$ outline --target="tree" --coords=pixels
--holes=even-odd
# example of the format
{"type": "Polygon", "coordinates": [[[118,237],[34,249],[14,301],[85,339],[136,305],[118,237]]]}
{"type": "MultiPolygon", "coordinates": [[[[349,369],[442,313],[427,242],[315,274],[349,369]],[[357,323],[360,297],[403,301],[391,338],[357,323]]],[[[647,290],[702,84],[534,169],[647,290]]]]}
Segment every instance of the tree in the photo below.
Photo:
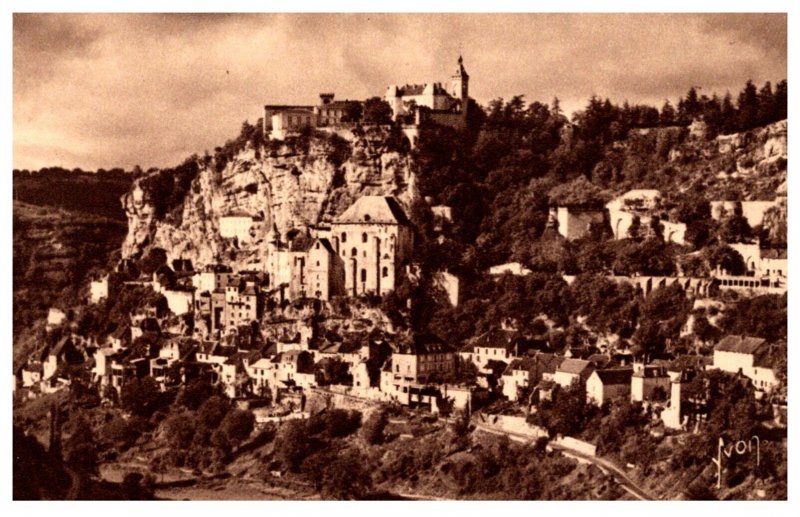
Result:
{"type": "Polygon", "coordinates": [[[233,445],[237,445],[249,438],[254,428],[255,422],[255,415],[250,411],[237,409],[233,408],[228,412],[221,424],[220,429],[226,436],[233,445]]]}
{"type": "Polygon", "coordinates": [[[747,269],[743,258],[739,252],[726,245],[716,245],[705,250],[704,254],[709,266],[713,269],[719,268],[731,275],[744,275],[747,269]]]}
{"type": "Polygon", "coordinates": [[[325,499],[348,500],[358,500],[368,494],[372,486],[372,478],[366,466],[366,459],[356,449],[347,449],[334,460],[324,471],[322,482],[322,494],[325,499]]]}
{"type": "Polygon", "coordinates": [[[390,105],[384,100],[379,97],[372,97],[364,102],[363,113],[363,122],[366,124],[376,124],[381,125],[391,123],[392,110],[390,105]]]}
{"type": "Polygon", "coordinates": [[[719,231],[719,239],[726,243],[734,243],[749,242],[753,234],[752,230],[747,219],[743,216],[741,202],[737,202],[734,208],[733,214],[725,219],[722,224],[719,231]]]}
{"type": "Polygon", "coordinates": [[[67,436],[63,446],[64,460],[73,467],[90,472],[94,472],[97,464],[97,446],[92,428],[85,415],[79,409],[73,415],[67,423],[64,431],[67,436]]]}
{"type": "Polygon", "coordinates": [[[691,305],[680,285],[674,284],[656,289],[646,298],[642,308],[642,316],[639,326],[633,336],[638,355],[650,356],[662,353],[666,349],[667,340],[677,339],[689,313],[691,305]]]}
{"type": "Polygon", "coordinates": [[[160,406],[162,399],[161,393],[158,385],[153,378],[149,376],[132,379],[124,384],[121,391],[121,403],[123,408],[137,416],[148,417],[160,406]]]}
{"type": "Polygon", "coordinates": [[[338,358],[325,358],[314,364],[315,376],[316,381],[319,385],[342,384],[352,385],[352,376],[349,372],[349,364],[338,358]]]}
{"type": "Polygon", "coordinates": [[[226,416],[231,408],[229,400],[219,395],[214,395],[208,399],[198,408],[197,415],[198,426],[199,425],[208,429],[213,429],[217,428],[226,416]]]}
{"type": "Polygon", "coordinates": [[[761,337],[771,342],[787,339],[787,295],[783,295],[764,295],[742,299],[726,309],[720,321],[720,325],[727,333],[757,337],[761,337]]]}
{"type": "Polygon", "coordinates": [[[177,404],[192,410],[198,409],[214,392],[214,388],[211,384],[207,376],[203,375],[185,384],[181,390],[176,400],[177,404]]]}
{"type": "Polygon", "coordinates": [[[370,416],[364,423],[361,430],[361,435],[365,442],[369,444],[378,444],[382,443],[384,430],[388,422],[388,416],[386,410],[380,409],[373,412],[370,416]]]}
{"type": "Polygon", "coordinates": [[[347,101],[344,107],[344,111],[342,119],[343,122],[358,122],[361,120],[364,108],[360,102],[353,102],[347,101]]]}
{"type": "Polygon", "coordinates": [[[662,107],[661,112],[659,118],[659,122],[661,126],[670,126],[674,124],[676,120],[676,112],[674,108],[667,99],[662,107]]]}
{"type": "Polygon", "coordinates": [[[168,441],[173,449],[180,450],[188,450],[192,444],[198,425],[197,419],[193,413],[187,410],[172,413],[164,422],[163,427],[168,441]]]}
{"type": "Polygon", "coordinates": [[[720,330],[709,322],[708,318],[703,314],[697,314],[694,318],[693,334],[704,344],[716,342],[721,336],[720,330]]]}
{"type": "Polygon", "coordinates": [[[311,451],[310,436],[305,422],[300,420],[290,420],[281,426],[276,437],[274,449],[279,460],[286,469],[297,472],[301,464],[311,451]]]}
{"type": "Polygon", "coordinates": [[[739,130],[744,131],[758,126],[759,104],[758,93],[755,85],[749,79],[739,96],[737,105],[739,118],[738,122],[739,130]]]}
{"type": "Polygon", "coordinates": [[[631,223],[627,231],[627,237],[632,240],[637,241],[642,239],[641,221],[638,215],[634,215],[631,223]]]}
{"type": "Polygon", "coordinates": [[[136,417],[125,419],[120,416],[117,416],[105,424],[101,430],[101,435],[104,440],[111,443],[116,450],[120,452],[124,451],[134,444],[141,434],[145,424],[143,419],[136,417]]]}

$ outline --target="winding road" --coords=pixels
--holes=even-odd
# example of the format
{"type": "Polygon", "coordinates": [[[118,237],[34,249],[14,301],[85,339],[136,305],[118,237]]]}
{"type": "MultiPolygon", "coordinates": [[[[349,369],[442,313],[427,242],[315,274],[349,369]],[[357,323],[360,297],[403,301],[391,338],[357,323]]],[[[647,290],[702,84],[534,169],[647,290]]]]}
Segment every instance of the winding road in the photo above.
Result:
{"type": "MultiPolygon", "coordinates": [[[[606,474],[610,474],[614,478],[618,485],[637,499],[645,501],[656,499],[632,480],[626,473],[610,460],[606,458],[589,455],[583,453],[556,443],[550,442],[550,446],[553,450],[557,450],[563,454],[570,457],[593,464],[606,474]]],[[[476,429],[488,433],[505,435],[516,442],[532,443],[535,439],[526,435],[496,428],[488,425],[473,417],[472,423],[476,426],[476,429]]]]}

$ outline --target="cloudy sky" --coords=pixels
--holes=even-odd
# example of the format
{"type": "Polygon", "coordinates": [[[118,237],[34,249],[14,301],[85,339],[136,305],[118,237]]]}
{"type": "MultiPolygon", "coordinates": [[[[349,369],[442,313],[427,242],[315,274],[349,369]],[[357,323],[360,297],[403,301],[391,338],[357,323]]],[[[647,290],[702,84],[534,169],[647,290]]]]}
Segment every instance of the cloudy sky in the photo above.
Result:
{"type": "Polygon", "coordinates": [[[14,14],[13,25],[13,167],[32,168],[55,165],[71,168],[174,166],[191,153],[210,150],[236,135],[243,120],[256,121],[264,103],[314,103],[320,91],[335,91],[337,98],[361,99],[382,94],[388,84],[448,80],[460,51],[471,78],[470,95],[484,105],[493,98],[524,94],[526,99],[547,102],[557,95],[568,112],[581,108],[593,93],[620,103],[625,100],[662,105],[665,99],[674,100],[694,84],[704,92],[737,92],[749,78],[760,84],[787,78],[787,28],[785,15],[659,14],[619,15],[602,14],[326,15],[184,15],[14,14]]]}

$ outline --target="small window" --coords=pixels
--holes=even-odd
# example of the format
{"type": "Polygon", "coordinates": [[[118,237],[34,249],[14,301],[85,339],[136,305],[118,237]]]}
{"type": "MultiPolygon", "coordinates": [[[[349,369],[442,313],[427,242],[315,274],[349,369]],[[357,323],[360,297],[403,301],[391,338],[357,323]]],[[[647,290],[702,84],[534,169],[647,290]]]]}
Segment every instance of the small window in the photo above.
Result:
{"type": "Polygon", "coordinates": [[[367,233],[365,232],[366,233],[362,233],[362,243],[367,243],[368,239],[367,233]]]}
{"type": "Polygon", "coordinates": [[[382,270],[382,277],[385,278],[388,276],[388,269],[387,267],[383,267],[382,270]]]}
{"type": "Polygon", "coordinates": [[[366,269],[362,269],[361,272],[361,281],[366,283],[367,273],[366,269]]]}
{"type": "Polygon", "coordinates": [[[318,267],[320,266],[320,262],[318,261],[316,261],[316,266],[318,267]]]}
{"type": "Polygon", "coordinates": [[[342,243],[346,243],[346,233],[343,232],[341,235],[341,241],[342,243]]]}
{"type": "Polygon", "coordinates": [[[364,217],[364,221],[370,221],[371,219],[370,215],[369,214],[365,214],[364,217]]]}
{"type": "Polygon", "coordinates": [[[316,249],[320,249],[320,244],[318,241],[315,246],[316,249]]]}
{"type": "Polygon", "coordinates": [[[357,255],[357,250],[354,246],[351,251],[351,256],[356,257],[357,255]]]}

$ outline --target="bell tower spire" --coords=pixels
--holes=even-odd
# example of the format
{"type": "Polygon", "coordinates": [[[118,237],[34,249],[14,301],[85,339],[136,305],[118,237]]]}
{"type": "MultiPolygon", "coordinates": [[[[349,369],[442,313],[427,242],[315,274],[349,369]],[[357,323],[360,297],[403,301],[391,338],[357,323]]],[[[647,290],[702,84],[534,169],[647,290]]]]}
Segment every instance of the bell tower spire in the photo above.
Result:
{"type": "Polygon", "coordinates": [[[453,96],[462,100],[462,102],[466,102],[468,96],[469,76],[463,64],[463,58],[460,53],[457,61],[458,67],[451,79],[451,93],[453,96]]]}

